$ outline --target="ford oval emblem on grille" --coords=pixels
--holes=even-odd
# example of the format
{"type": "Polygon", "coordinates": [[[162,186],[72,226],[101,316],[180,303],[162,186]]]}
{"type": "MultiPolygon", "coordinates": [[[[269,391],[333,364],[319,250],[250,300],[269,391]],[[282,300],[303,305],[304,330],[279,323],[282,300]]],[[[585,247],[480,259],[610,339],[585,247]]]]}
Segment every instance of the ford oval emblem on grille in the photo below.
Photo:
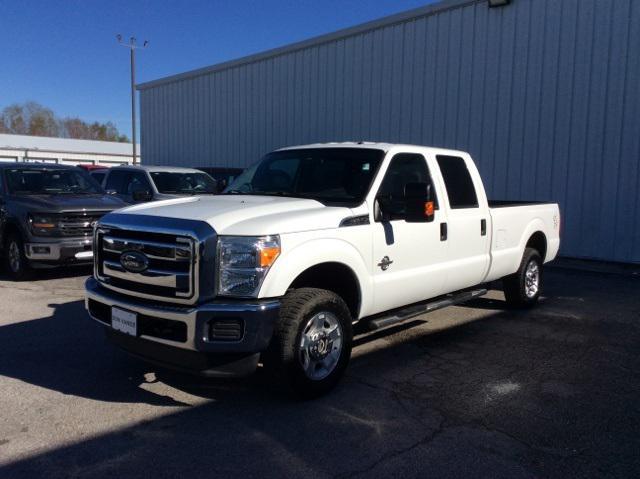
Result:
{"type": "Polygon", "coordinates": [[[142,253],[134,251],[128,251],[121,254],[120,258],[120,262],[124,269],[130,272],[135,273],[140,273],[146,270],[149,265],[149,261],[147,256],[142,253]]]}

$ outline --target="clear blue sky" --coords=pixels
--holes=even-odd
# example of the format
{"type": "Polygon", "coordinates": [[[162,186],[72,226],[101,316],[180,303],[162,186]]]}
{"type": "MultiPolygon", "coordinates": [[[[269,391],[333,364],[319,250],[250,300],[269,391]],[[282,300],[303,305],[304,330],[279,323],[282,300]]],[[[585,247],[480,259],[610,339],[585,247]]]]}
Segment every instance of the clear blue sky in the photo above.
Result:
{"type": "Polygon", "coordinates": [[[130,136],[129,64],[128,50],[116,44],[115,33],[149,40],[149,47],[137,55],[137,83],[143,82],[236,58],[312,37],[434,2],[430,0],[196,0],[189,1],[161,0],[100,1],[95,0],[0,0],[0,109],[11,103],[33,100],[50,107],[60,116],[78,116],[86,120],[113,121],[122,132],[130,136]]]}

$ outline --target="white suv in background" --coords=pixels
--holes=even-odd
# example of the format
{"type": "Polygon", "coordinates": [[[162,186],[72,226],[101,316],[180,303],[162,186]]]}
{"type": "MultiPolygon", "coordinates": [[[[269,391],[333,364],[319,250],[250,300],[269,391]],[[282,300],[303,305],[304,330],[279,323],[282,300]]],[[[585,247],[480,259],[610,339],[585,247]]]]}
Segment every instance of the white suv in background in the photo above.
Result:
{"type": "Polygon", "coordinates": [[[217,192],[216,181],[208,174],[195,169],[163,166],[119,166],[108,169],[102,181],[102,186],[108,193],[116,196],[130,204],[167,199],[185,196],[214,194],[217,192]]]}

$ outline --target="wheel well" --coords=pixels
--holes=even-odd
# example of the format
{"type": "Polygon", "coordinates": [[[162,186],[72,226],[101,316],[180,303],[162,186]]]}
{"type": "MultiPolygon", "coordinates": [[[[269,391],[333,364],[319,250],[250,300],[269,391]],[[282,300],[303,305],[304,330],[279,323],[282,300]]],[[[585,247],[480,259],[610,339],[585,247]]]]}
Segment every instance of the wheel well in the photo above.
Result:
{"type": "Polygon", "coordinates": [[[547,243],[546,236],[540,230],[531,236],[527,242],[526,247],[534,249],[538,251],[543,261],[545,260],[547,248],[547,243]]]}
{"type": "Polygon", "coordinates": [[[291,284],[290,289],[295,289],[305,287],[317,288],[332,291],[343,299],[348,307],[354,320],[358,317],[361,299],[361,294],[359,284],[355,273],[347,266],[341,263],[329,262],[316,265],[302,272],[291,284]]]}
{"type": "Polygon", "coordinates": [[[1,236],[2,240],[0,246],[0,250],[4,250],[6,239],[12,234],[16,234],[22,237],[22,233],[18,225],[12,221],[5,224],[4,229],[1,236]]]}

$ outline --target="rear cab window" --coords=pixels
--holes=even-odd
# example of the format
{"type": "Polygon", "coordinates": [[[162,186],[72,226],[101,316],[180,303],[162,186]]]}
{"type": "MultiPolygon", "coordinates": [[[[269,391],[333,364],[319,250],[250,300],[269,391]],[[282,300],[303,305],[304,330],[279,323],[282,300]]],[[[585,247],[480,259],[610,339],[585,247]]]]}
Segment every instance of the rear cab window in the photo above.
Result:
{"type": "Polygon", "coordinates": [[[436,159],[444,181],[449,203],[451,209],[458,209],[479,208],[477,193],[471,175],[463,158],[454,156],[442,155],[437,155],[436,159]]]}

